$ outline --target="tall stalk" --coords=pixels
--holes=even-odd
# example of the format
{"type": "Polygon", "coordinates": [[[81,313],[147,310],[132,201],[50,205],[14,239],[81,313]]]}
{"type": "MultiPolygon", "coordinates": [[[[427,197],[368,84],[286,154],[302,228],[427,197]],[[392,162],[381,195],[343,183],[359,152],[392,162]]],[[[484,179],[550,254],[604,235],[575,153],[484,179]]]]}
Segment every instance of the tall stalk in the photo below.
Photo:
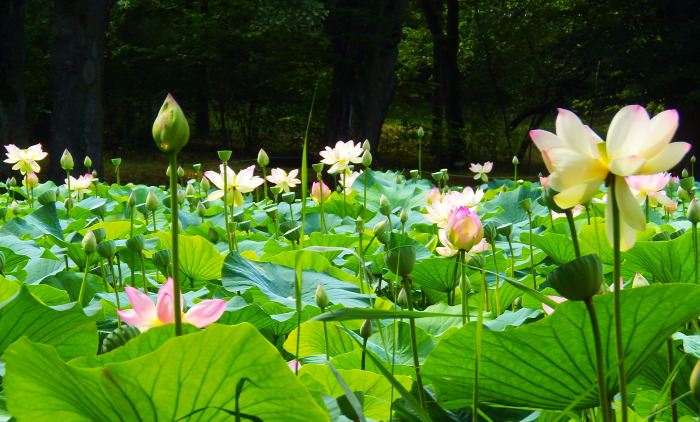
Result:
{"type": "Polygon", "coordinates": [[[601,339],[600,334],[599,324],[592,297],[590,297],[584,300],[591,322],[594,338],[596,357],[596,364],[599,398],[603,422],[609,422],[611,413],[610,404],[607,395],[607,386],[605,376],[605,372],[601,339]]]}
{"type": "MultiPolygon", "coordinates": [[[[416,379],[420,402],[423,409],[427,410],[427,404],[422,379],[420,372],[420,367],[416,337],[416,332],[415,319],[411,317],[409,320],[409,324],[413,357],[416,379]]],[[[410,281],[409,277],[404,276],[402,281],[406,294],[408,310],[411,312],[413,311],[413,305],[410,281]]]]}
{"type": "Polygon", "coordinates": [[[566,209],[565,213],[571,234],[572,238],[572,242],[574,247],[575,253],[576,258],[580,258],[581,254],[578,239],[577,231],[575,226],[573,214],[571,209],[566,209]]]}
{"type": "MultiPolygon", "coordinates": [[[[179,257],[178,234],[179,225],[178,212],[177,195],[173,194],[177,189],[177,171],[171,171],[170,178],[171,202],[171,223],[170,227],[172,239],[172,260],[173,272],[172,276],[173,282],[173,292],[174,312],[176,336],[182,335],[182,329],[181,294],[179,272],[179,257]]],[[[171,169],[177,169],[177,151],[173,151],[168,153],[171,169]]]]}
{"type": "Polygon", "coordinates": [[[463,325],[470,322],[470,318],[468,306],[468,291],[471,287],[468,277],[466,273],[466,250],[459,250],[459,256],[461,271],[461,284],[462,306],[462,321],[463,325]]]}
{"type": "Polygon", "coordinates": [[[622,282],[620,278],[621,257],[620,252],[620,213],[617,202],[616,188],[617,176],[610,175],[609,194],[610,206],[612,206],[613,248],[614,255],[613,278],[615,289],[613,293],[615,337],[616,341],[616,358],[618,362],[618,376],[621,400],[621,410],[622,422],[627,422],[628,418],[627,401],[628,403],[626,377],[624,359],[624,348],[622,336],[622,323],[621,300],[622,282]]]}
{"type": "MultiPolygon", "coordinates": [[[[229,235],[228,223],[229,219],[228,218],[227,199],[228,195],[227,176],[227,160],[222,160],[223,164],[223,189],[224,187],[223,203],[225,222],[225,230],[229,249],[229,253],[233,251],[233,248],[230,233],[229,235]]],[[[235,202],[235,198],[231,198],[234,200],[235,202]]]]}
{"type": "Polygon", "coordinates": [[[533,281],[533,288],[537,290],[536,275],[534,264],[534,254],[532,240],[533,233],[532,228],[532,213],[529,209],[527,212],[529,223],[529,239],[530,259],[531,273],[533,281]]]}
{"type": "Polygon", "coordinates": [[[496,255],[495,242],[493,239],[489,239],[490,247],[491,245],[492,254],[494,262],[496,277],[495,299],[496,305],[496,317],[501,314],[500,309],[499,294],[500,272],[498,267],[498,263],[496,255]]]}
{"type": "MultiPolygon", "coordinates": [[[[473,420],[474,422],[478,422],[478,389],[481,349],[483,322],[484,303],[488,304],[488,298],[486,290],[484,290],[484,294],[482,298],[478,299],[478,315],[475,338],[474,359],[474,383],[472,400],[473,420]]],[[[484,279],[486,278],[482,268],[481,272],[484,274],[484,279]]]]}

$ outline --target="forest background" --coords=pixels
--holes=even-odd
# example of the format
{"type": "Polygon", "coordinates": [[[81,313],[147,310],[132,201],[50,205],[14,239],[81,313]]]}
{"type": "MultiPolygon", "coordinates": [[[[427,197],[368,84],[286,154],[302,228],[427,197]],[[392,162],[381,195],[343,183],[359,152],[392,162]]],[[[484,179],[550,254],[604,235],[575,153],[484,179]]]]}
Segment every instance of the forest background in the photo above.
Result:
{"type": "Polygon", "coordinates": [[[470,162],[496,161],[506,167],[516,154],[532,174],[543,168],[527,132],[536,127],[552,130],[557,107],[572,109],[603,136],[611,115],[624,104],[644,104],[653,114],[670,107],[680,110],[681,126],[676,138],[695,143],[700,130],[700,0],[557,0],[490,1],[468,0],[21,0],[1,0],[0,5],[0,143],[25,147],[40,141],[51,153],[47,177],[63,182],[58,160],[65,147],[77,158],[89,154],[102,176],[109,158],[122,157],[139,161],[146,166],[155,155],[150,126],[165,95],[171,92],[189,116],[192,138],[181,156],[187,164],[203,160],[203,154],[229,148],[241,165],[254,160],[260,147],[268,151],[274,166],[298,166],[312,100],[316,91],[309,136],[310,152],[341,140],[371,141],[376,165],[400,170],[418,168],[418,126],[425,127],[423,167],[429,171],[447,167],[463,172],[470,162]]]}

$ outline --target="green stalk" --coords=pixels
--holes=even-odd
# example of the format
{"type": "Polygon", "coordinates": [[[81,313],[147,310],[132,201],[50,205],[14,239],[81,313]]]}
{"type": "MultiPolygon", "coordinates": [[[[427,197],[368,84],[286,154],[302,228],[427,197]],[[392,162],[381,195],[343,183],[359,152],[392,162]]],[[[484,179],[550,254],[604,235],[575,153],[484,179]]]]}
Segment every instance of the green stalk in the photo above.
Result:
{"type": "Polygon", "coordinates": [[[320,211],[321,225],[322,233],[325,234],[327,233],[327,229],[325,220],[324,207],[323,188],[322,190],[323,186],[322,184],[320,188],[321,192],[319,204],[320,206],[320,211]]]}
{"type": "Polygon", "coordinates": [[[83,305],[83,301],[87,283],[88,268],[90,260],[90,254],[86,254],[87,256],[84,270],[84,274],[83,278],[79,295],[78,302],[82,307],[83,305]]]}
{"type": "Polygon", "coordinates": [[[571,234],[572,238],[572,242],[574,247],[576,258],[579,258],[581,255],[576,228],[575,226],[573,214],[571,209],[566,209],[565,213],[571,234]]]}
{"type": "MultiPolygon", "coordinates": [[[[473,421],[478,422],[478,392],[479,370],[482,337],[484,302],[488,304],[487,294],[485,289],[483,298],[478,301],[478,318],[477,322],[474,355],[475,360],[474,363],[474,384],[472,401],[473,421]]],[[[485,272],[484,274],[484,281],[485,279],[485,272]]]]}
{"type": "MultiPolygon", "coordinates": [[[[674,402],[675,396],[675,380],[672,376],[669,387],[669,391],[671,403],[672,422],[678,422],[678,412],[676,403],[674,402]]],[[[674,360],[674,356],[673,341],[670,337],[666,342],[667,346],[667,357],[668,369],[669,377],[673,375],[675,365],[674,360]]]]}
{"type": "Polygon", "coordinates": [[[516,188],[517,186],[517,165],[514,165],[514,177],[513,181],[514,181],[516,188]]]}
{"type": "MultiPolygon", "coordinates": [[[[153,232],[155,233],[157,232],[156,219],[156,211],[153,211],[153,232]]],[[[172,196],[172,191],[171,194],[172,196]]]]}
{"type": "MultiPolygon", "coordinates": [[[[130,238],[134,237],[133,236],[134,218],[134,207],[129,207],[130,211],[130,238]]],[[[132,253],[131,258],[131,277],[132,285],[136,286],[135,281],[134,265],[135,267],[134,257],[132,253]]]]}
{"type": "MultiPolygon", "coordinates": [[[[229,249],[229,253],[233,251],[233,248],[229,231],[228,226],[228,221],[227,198],[228,194],[227,189],[228,189],[227,182],[227,161],[223,161],[223,180],[224,188],[223,203],[225,222],[225,230],[229,249]]],[[[232,199],[235,201],[235,198],[232,199]]]]}
{"type": "Polygon", "coordinates": [[[590,317],[594,337],[596,356],[596,366],[598,386],[599,398],[603,422],[610,422],[610,403],[607,396],[607,388],[605,376],[605,372],[601,339],[599,325],[592,297],[584,300],[590,317]]]}
{"type": "Polygon", "coordinates": [[[486,274],[484,269],[482,268],[480,272],[481,272],[482,280],[482,284],[484,285],[485,301],[485,308],[486,312],[489,312],[490,303],[489,301],[488,284],[486,280],[486,274]]]}
{"type": "Polygon", "coordinates": [[[469,281],[465,271],[466,263],[466,250],[459,250],[459,256],[461,271],[461,284],[462,306],[462,321],[463,325],[470,322],[470,318],[468,306],[468,286],[469,281]]]}
{"type": "Polygon", "coordinates": [[[532,231],[532,212],[528,210],[529,230],[529,242],[530,256],[530,260],[531,272],[533,280],[533,288],[537,290],[536,276],[534,264],[534,257],[532,241],[533,232],[532,231]]]}
{"type": "Polygon", "coordinates": [[[67,181],[68,201],[68,217],[71,218],[72,202],[70,199],[71,197],[70,177],[70,170],[66,170],[67,176],[66,183],[67,181]]]}
{"type": "MultiPolygon", "coordinates": [[[[118,294],[119,286],[116,279],[114,270],[113,266],[113,262],[112,258],[109,258],[108,261],[110,269],[110,273],[112,278],[116,304],[117,309],[121,308],[120,307],[119,295],[118,294]]],[[[118,327],[121,327],[121,319],[118,313],[117,315],[118,323],[118,327]]]]}
{"type": "Polygon", "coordinates": [[[494,262],[496,277],[495,302],[496,300],[496,318],[501,314],[500,309],[499,295],[500,273],[498,266],[498,261],[496,255],[495,242],[493,239],[489,241],[491,248],[494,262]]]}
{"type": "Polygon", "coordinates": [[[692,226],[693,245],[694,249],[694,279],[696,285],[698,282],[698,250],[697,227],[697,223],[693,223],[692,226]]]}
{"type": "MultiPolygon", "coordinates": [[[[366,339],[363,339],[363,348],[361,356],[361,370],[365,370],[366,366],[365,364],[366,358],[366,347],[368,340],[368,338],[364,338],[366,339]]],[[[325,325],[325,320],[324,323],[325,325]]]]}
{"type": "Polygon", "coordinates": [[[143,252],[139,252],[140,259],[141,263],[141,267],[142,273],[141,272],[142,277],[144,294],[148,294],[147,285],[147,281],[145,269],[145,260],[143,254],[143,252]]]}
{"type": "Polygon", "coordinates": [[[627,395],[627,387],[624,360],[625,356],[622,335],[622,326],[621,297],[622,283],[620,279],[620,268],[621,264],[620,247],[620,214],[617,203],[617,196],[615,192],[615,187],[617,176],[611,175],[609,184],[610,188],[609,190],[610,206],[612,206],[613,244],[614,256],[613,281],[615,288],[613,293],[616,348],[616,358],[618,362],[618,376],[621,401],[621,410],[622,422],[627,422],[628,418],[627,395]]]}
{"type": "Polygon", "coordinates": [[[347,214],[347,210],[346,191],[345,184],[348,176],[347,173],[347,168],[344,172],[343,183],[342,190],[343,188],[343,218],[345,218],[347,214]]]}
{"type": "MultiPolygon", "coordinates": [[[[328,334],[327,327],[327,322],[325,321],[323,321],[324,333],[325,342],[326,358],[327,361],[330,361],[329,350],[328,334]]],[[[323,314],[323,310],[322,308],[322,312],[323,314]]]]}
{"type": "MultiPolygon", "coordinates": [[[[176,336],[182,335],[182,327],[181,296],[179,272],[179,263],[178,230],[179,226],[178,211],[177,196],[172,194],[177,188],[177,151],[173,151],[169,153],[169,160],[172,171],[170,173],[171,205],[171,224],[170,228],[172,237],[171,246],[173,273],[172,277],[173,281],[173,293],[175,325],[176,336]]],[[[224,184],[226,179],[224,177],[224,184]]]]}
{"type": "Polygon", "coordinates": [[[419,136],[419,149],[418,153],[419,169],[418,178],[420,179],[422,176],[422,138],[423,137],[419,136]]]}
{"type": "Polygon", "coordinates": [[[509,248],[511,257],[511,278],[515,278],[514,274],[515,258],[511,240],[510,236],[506,236],[506,238],[509,244],[509,248]]]}
{"type": "MultiPolygon", "coordinates": [[[[362,260],[358,261],[358,276],[360,280],[361,293],[364,294],[364,288],[363,277],[364,269],[362,266],[363,261],[364,263],[363,246],[362,242],[363,236],[363,232],[361,229],[359,232],[359,242],[358,249],[360,252],[360,257],[361,259],[362,260]]],[[[367,292],[370,293],[372,292],[367,292]]]]}
{"type": "MultiPolygon", "coordinates": [[[[116,171],[117,187],[121,186],[120,185],[120,170],[119,166],[116,166],[116,171]]],[[[171,173],[176,171],[176,168],[174,168],[171,172],[171,173]]],[[[171,192],[172,194],[172,191],[171,192]]]]}
{"type": "Polygon", "coordinates": [[[264,205],[268,204],[267,203],[268,195],[267,197],[267,192],[268,188],[267,181],[266,176],[267,178],[266,171],[266,167],[264,166],[262,166],[263,176],[264,186],[263,191],[264,189],[264,205]]]}
{"type": "Polygon", "coordinates": [[[369,167],[365,168],[364,182],[364,186],[363,199],[364,203],[363,214],[363,218],[366,222],[367,220],[367,212],[366,214],[367,208],[366,206],[367,202],[367,189],[368,181],[367,181],[369,174],[369,167]]]}
{"type": "Polygon", "coordinates": [[[100,272],[101,270],[102,279],[105,290],[106,291],[108,291],[108,285],[106,281],[106,274],[102,260],[101,255],[99,258],[100,272]]]}
{"type": "Polygon", "coordinates": [[[649,221],[649,212],[650,206],[649,201],[649,197],[647,196],[645,200],[645,216],[646,222],[648,225],[649,221]]]}
{"type": "MultiPolygon", "coordinates": [[[[422,379],[420,372],[420,366],[418,354],[418,349],[416,339],[415,319],[412,316],[409,320],[409,324],[413,357],[416,379],[420,402],[424,410],[427,410],[427,404],[422,379]]],[[[403,279],[403,283],[407,298],[407,302],[409,311],[413,312],[413,305],[410,281],[406,275],[403,279]]]]}

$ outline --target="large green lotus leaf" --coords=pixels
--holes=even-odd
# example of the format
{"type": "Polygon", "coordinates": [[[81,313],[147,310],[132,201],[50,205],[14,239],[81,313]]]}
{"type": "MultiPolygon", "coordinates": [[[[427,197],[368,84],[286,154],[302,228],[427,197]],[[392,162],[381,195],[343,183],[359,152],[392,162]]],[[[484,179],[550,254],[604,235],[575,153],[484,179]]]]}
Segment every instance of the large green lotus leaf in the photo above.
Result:
{"type": "Polygon", "coordinates": [[[92,368],[81,368],[62,361],[51,346],[34,344],[24,338],[5,352],[6,372],[4,384],[9,412],[18,419],[38,421],[79,420],[121,421],[128,420],[174,421],[182,419],[196,411],[188,420],[231,421],[231,414],[221,410],[235,411],[236,385],[246,377],[239,400],[240,412],[267,421],[328,421],[328,416],[316,403],[273,346],[250,324],[227,326],[213,324],[203,331],[167,340],[157,350],[134,359],[92,368]]]}
{"type": "MultiPolygon", "coordinates": [[[[543,235],[535,234],[533,232],[532,241],[533,246],[541,249],[558,264],[562,265],[572,260],[576,257],[572,241],[570,236],[556,233],[547,233],[543,235]]],[[[529,244],[529,233],[524,232],[520,234],[520,239],[523,244],[529,244]]]]}
{"type": "Polygon", "coordinates": [[[105,205],[107,214],[111,213],[117,205],[116,201],[99,197],[90,196],[83,199],[83,200],[74,204],[71,211],[71,217],[75,219],[84,219],[89,220],[96,217],[95,216],[90,209],[100,206],[103,204],[105,205]]]}
{"type": "MultiPolygon", "coordinates": [[[[304,247],[311,246],[336,247],[349,248],[359,242],[359,239],[357,235],[340,234],[323,234],[319,232],[315,232],[310,235],[308,242],[304,242],[304,247]]],[[[332,250],[334,251],[322,252],[321,253],[329,262],[333,262],[343,251],[332,250]]],[[[369,238],[365,240],[368,242],[369,238]]]]}
{"type": "MultiPolygon", "coordinates": [[[[407,210],[419,210],[424,208],[427,204],[427,200],[422,189],[412,184],[396,184],[392,186],[388,186],[381,184],[376,184],[367,190],[367,208],[372,211],[378,211],[381,195],[385,195],[391,205],[392,209],[403,208],[407,210]]],[[[357,200],[362,201],[363,199],[362,195],[358,195],[357,200]]]]}
{"type": "MultiPolygon", "coordinates": [[[[352,392],[364,392],[363,410],[365,417],[375,420],[389,420],[392,394],[392,384],[381,375],[372,372],[355,369],[348,370],[338,369],[338,372],[352,392]]],[[[300,381],[306,385],[309,390],[313,390],[323,394],[338,398],[346,394],[328,365],[309,364],[302,366],[299,370],[300,381]]],[[[394,376],[408,391],[412,382],[410,377],[399,375],[394,376]]]]}
{"type": "MultiPolygon", "coordinates": [[[[345,196],[345,200],[343,199],[343,195],[337,192],[333,192],[328,200],[324,202],[324,212],[326,215],[326,223],[329,224],[334,220],[328,220],[328,215],[344,216],[354,221],[358,216],[362,215],[363,206],[360,202],[362,198],[358,198],[356,191],[353,191],[345,196]]],[[[328,225],[329,231],[333,226],[328,225]]]]}
{"type": "MultiPolygon", "coordinates": [[[[83,273],[61,271],[45,278],[41,281],[41,285],[51,286],[64,292],[71,301],[77,301],[79,297],[83,277],[83,273]]],[[[85,306],[89,303],[96,293],[103,291],[103,282],[100,276],[92,274],[88,274],[87,283],[82,305],[85,306]]]]}
{"type": "Polygon", "coordinates": [[[13,235],[19,237],[29,234],[30,238],[35,239],[45,235],[53,236],[58,244],[64,244],[64,238],[61,226],[56,211],[55,203],[49,203],[35,210],[23,218],[13,218],[6,222],[0,229],[0,236],[13,235]]]}
{"type": "MultiPolygon", "coordinates": [[[[294,268],[268,263],[249,261],[236,252],[232,252],[225,258],[221,276],[223,287],[230,292],[244,292],[253,286],[257,286],[264,295],[269,299],[290,307],[295,307],[294,294],[294,268]]],[[[323,285],[331,302],[349,307],[366,307],[369,303],[366,295],[362,295],[358,286],[351,282],[342,281],[326,273],[321,273],[310,270],[304,270],[302,277],[302,301],[303,305],[315,304],[315,292],[319,282],[323,285]]]]}
{"type": "MultiPolygon", "coordinates": [[[[105,240],[127,239],[131,237],[130,234],[130,221],[110,221],[108,222],[100,222],[89,227],[89,229],[93,230],[101,228],[105,229],[105,240]]],[[[134,229],[133,236],[146,233],[148,229],[144,226],[135,226],[134,229]]],[[[80,232],[84,235],[87,233],[87,229],[80,232]]]]}
{"type": "MultiPolygon", "coordinates": [[[[413,358],[409,323],[401,321],[397,321],[382,328],[382,333],[375,330],[368,340],[367,348],[372,351],[381,358],[386,360],[388,358],[396,364],[405,365],[413,365],[413,358]],[[396,338],[395,346],[393,341],[396,338]]],[[[434,348],[438,341],[434,338],[426,333],[422,328],[416,327],[416,343],[418,351],[419,360],[422,364],[425,359],[434,348]]],[[[352,335],[361,342],[361,338],[353,332],[352,335]]]]}
{"type": "Polygon", "coordinates": [[[24,336],[29,337],[32,341],[49,344],[56,347],[57,354],[65,359],[94,354],[97,352],[98,334],[95,322],[102,319],[101,312],[97,312],[89,316],[77,304],[52,307],[47,306],[38,301],[29,291],[26,286],[20,286],[18,292],[12,297],[0,305],[0,354],[16,340],[24,336]]]}
{"type": "MultiPolygon", "coordinates": [[[[301,259],[301,268],[304,270],[313,270],[319,272],[325,272],[330,266],[330,262],[323,256],[315,252],[303,253],[300,259],[301,259]]],[[[273,256],[269,256],[268,259],[262,259],[274,264],[294,268],[296,263],[298,253],[294,250],[285,251],[285,250],[273,256]]]]}
{"type": "MultiPolygon", "coordinates": [[[[179,267],[181,272],[194,281],[202,281],[217,280],[221,278],[221,271],[224,260],[224,258],[213,246],[207,239],[199,236],[190,236],[178,235],[179,263],[179,267]]],[[[171,237],[171,233],[158,233],[160,250],[172,248],[171,237]]]]}
{"type": "MultiPolygon", "coordinates": [[[[482,354],[480,368],[479,395],[482,400],[506,405],[552,409],[564,409],[593,384],[596,377],[594,343],[588,314],[582,302],[567,301],[559,305],[556,312],[540,321],[505,332],[483,330],[482,335],[482,354]]],[[[628,380],[632,380],[669,336],[681,325],[700,313],[700,287],[692,285],[654,285],[621,292],[623,339],[626,356],[625,365],[628,380]]],[[[428,358],[423,368],[423,375],[432,381],[440,404],[447,408],[469,407],[473,387],[474,365],[475,324],[468,324],[440,342],[428,358]]],[[[612,293],[594,297],[594,304],[599,320],[606,369],[616,363],[612,293]]],[[[598,405],[597,391],[594,389],[577,404],[576,408],[590,408],[598,405]]],[[[612,396],[617,390],[617,378],[613,369],[608,379],[608,391],[612,396]]]]}
{"type": "Polygon", "coordinates": [[[541,189],[536,187],[531,187],[523,185],[514,190],[499,193],[493,200],[487,201],[479,212],[480,216],[491,221],[497,226],[510,223],[520,226],[528,223],[528,217],[527,212],[518,204],[523,200],[529,198],[532,203],[531,208],[533,215],[548,215],[548,209],[540,204],[536,201],[541,195],[541,189]]]}
{"type": "MultiPolygon", "coordinates": [[[[297,315],[295,310],[287,307],[276,302],[267,302],[261,306],[264,312],[267,313],[275,323],[263,329],[265,333],[270,333],[272,336],[277,337],[285,336],[293,331],[297,326],[297,315]]],[[[316,315],[320,314],[320,310],[317,306],[308,305],[302,308],[301,321],[303,322],[316,315]]]]}
{"type": "MultiPolygon", "coordinates": [[[[71,301],[66,291],[46,285],[27,285],[26,287],[31,294],[42,303],[49,306],[55,306],[65,304],[71,301]]],[[[0,275],[0,303],[8,300],[15,295],[22,285],[22,283],[12,280],[7,279],[0,275]]]]}
{"type": "Polygon", "coordinates": [[[622,268],[627,269],[627,273],[623,272],[623,275],[634,276],[635,271],[643,272],[656,282],[667,283],[675,283],[694,282],[694,266],[692,233],[689,232],[669,241],[652,241],[636,242],[634,248],[622,254],[625,264],[622,268]]]}
{"type": "MultiPolygon", "coordinates": [[[[336,369],[357,369],[361,367],[362,353],[362,349],[355,349],[355,350],[336,356],[331,359],[331,362],[336,369]]],[[[411,377],[415,376],[415,370],[413,366],[395,364],[393,370],[393,374],[398,375],[405,375],[411,377]]],[[[375,373],[382,374],[376,363],[373,359],[365,358],[365,370],[375,373]]],[[[383,357],[378,357],[378,361],[382,364],[384,368],[391,372],[391,365],[385,361],[383,357]]],[[[374,352],[368,351],[369,354],[374,352]]]]}
{"type": "Polygon", "coordinates": [[[579,242],[582,255],[594,254],[598,254],[604,264],[612,265],[613,261],[613,251],[608,241],[607,236],[605,222],[603,218],[595,217],[591,219],[591,225],[585,224],[579,232],[579,242]]]}
{"type": "MultiPolygon", "coordinates": [[[[299,357],[305,357],[315,355],[325,355],[326,351],[326,343],[323,322],[317,321],[307,321],[301,324],[301,337],[299,340],[299,357]]],[[[339,325],[331,323],[326,323],[328,338],[329,356],[334,357],[362,347],[339,325]]],[[[297,340],[299,331],[295,328],[289,335],[284,344],[285,350],[293,355],[296,355],[297,340]]]]}

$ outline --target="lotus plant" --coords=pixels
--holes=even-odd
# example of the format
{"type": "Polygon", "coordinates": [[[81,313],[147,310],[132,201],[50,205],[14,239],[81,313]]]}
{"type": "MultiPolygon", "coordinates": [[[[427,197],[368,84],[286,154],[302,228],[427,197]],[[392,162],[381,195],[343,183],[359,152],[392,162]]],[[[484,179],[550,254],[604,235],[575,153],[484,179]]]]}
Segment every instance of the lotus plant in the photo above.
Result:
{"type": "Polygon", "coordinates": [[[665,206],[670,206],[673,202],[667,195],[665,189],[670,180],[671,176],[669,173],[659,173],[648,175],[632,175],[625,178],[639,205],[646,203],[645,212],[646,223],[649,223],[649,211],[650,207],[657,207],[659,203],[665,206]]]}
{"type": "Polygon", "coordinates": [[[183,314],[185,308],[184,298],[180,292],[179,300],[175,300],[174,285],[172,276],[159,289],[155,305],[149,296],[130,286],[125,286],[125,292],[133,309],[117,310],[118,314],[125,323],[136,327],[143,332],[153,327],[175,323],[174,315],[182,314],[182,322],[191,324],[197,327],[202,328],[216,321],[223,315],[227,302],[220,299],[206,299],[196,304],[183,314]],[[177,306],[180,306],[180,312],[176,313],[177,306]]]}
{"type": "Polygon", "coordinates": [[[492,170],[493,166],[493,162],[485,162],[483,165],[479,163],[471,163],[470,167],[470,171],[475,173],[474,179],[477,180],[481,179],[484,183],[488,182],[488,175],[492,170]]]}
{"type": "Polygon", "coordinates": [[[275,168],[271,170],[271,174],[266,177],[267,181],[271,182],[276,186],[278,186],[282,188],[284,192],[290,192],[290,188],[296,187],[301,181],[295,177],[298,175],[298,169],[291,170],[288,175],[283,169],[279,168],[275,168]]]}
{"type": "Polygon", "coordinates": [[[69,190],[69,193],[73,193],[78,197],[78,201],[82,200],[84,194],[90,192],[90,188],[93,186],[93,182],[94,178],[91,173],[85,173],[87,174],[79,176],[76,180],[72,175],[67,179],[65,179],[65,183],[69,190]]]}
{"type": "MultiPolygon", "coordinates": [[[[336,173],[341,174],[350,173],[349,165],[362,163],[363,148],[361,143],[355,144],[353,140],[345,142],[339,140],[333,148],[326,146],[324,151],[321,151],[320,154],[323,158],[321,163],[331,166],[328,171],[330,173],[336,173]]],[[[344,217],[347,212],[346,209],[346,204],[345,191],[343,191],[344,205],[344,217]]]]}
{"type": "MultiPolygon", "coordinates": [[[[540,130],[530,131],[531,138],[541,152],[545,165],[550,172],[549,181],[552,188],[559,192],[553,199],[564,209],[590,200],[597,192],[603,181],[610,187],[606,217],[608,238],[613,247],[613,279],[619,284],[620,274],[620,251],[629,250],[636,241],[636,231],[646,229],[646,220],[625,178],[631,175],[657,174],[668,170],[680,162],[690,148],[690,144],[683,142],[670,142],[678,126],[678,114],[676,110],[667,110],[651,118],[643,106],[631,105],[623,108],[614,116],[607,133],[607,141],[603,141],[591,128],[583,124],[573,112],[560,108],[556,122],[556,133],[540,130]]],[[[619,289],[615,289],[614,305],[616,340],[616,356],[619,361],[618,372],[621,396],[622,420],[627,422],[627,396],[619,289]]]]}

